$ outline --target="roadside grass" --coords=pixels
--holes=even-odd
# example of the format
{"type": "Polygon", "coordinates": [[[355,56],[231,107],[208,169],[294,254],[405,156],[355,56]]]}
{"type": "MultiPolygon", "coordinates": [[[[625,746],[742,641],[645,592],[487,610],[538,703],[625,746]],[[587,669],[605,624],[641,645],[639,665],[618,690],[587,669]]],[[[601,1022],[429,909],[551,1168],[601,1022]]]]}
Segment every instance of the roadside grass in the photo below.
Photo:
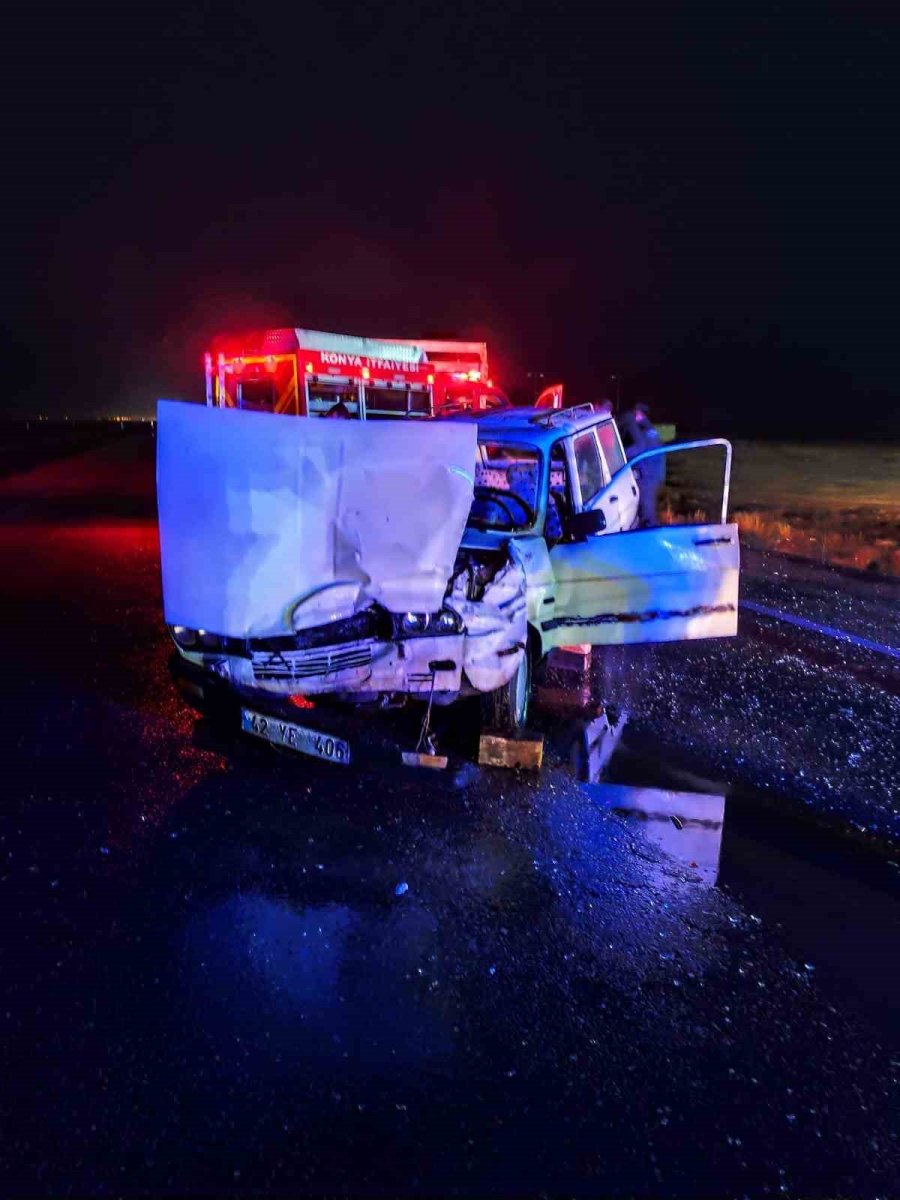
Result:
{"type": "MultiPolygon", "coordinates": [[[[763,548],[770,548],[824,562],[862,569],[885,575],[900,576],[900,447],[855,442],[796,444],[735,440],[729,515],[739,526],[746,544],[763,548]]],[[[701,513],[716,520],[721,493],[722,451],[712,451],[670,456],[661,507],[663,521],[684,520],[688,515],[701,513]]]]}

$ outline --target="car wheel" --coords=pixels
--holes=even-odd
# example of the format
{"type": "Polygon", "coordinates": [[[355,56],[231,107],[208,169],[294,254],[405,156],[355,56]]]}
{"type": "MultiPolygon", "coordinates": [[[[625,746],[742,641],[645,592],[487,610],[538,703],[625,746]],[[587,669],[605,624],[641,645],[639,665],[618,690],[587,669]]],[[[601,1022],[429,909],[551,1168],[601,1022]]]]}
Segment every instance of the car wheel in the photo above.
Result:
{"type": "Polygon", "coordinates": [[[482,725],[495,732],[506,734],[514,734],[525,728],[530,706],[532,686],[532,658],[530,650],[526,650],[521,659],[517,670],[508,682],[500,688],[482,697],[482,725]]]}

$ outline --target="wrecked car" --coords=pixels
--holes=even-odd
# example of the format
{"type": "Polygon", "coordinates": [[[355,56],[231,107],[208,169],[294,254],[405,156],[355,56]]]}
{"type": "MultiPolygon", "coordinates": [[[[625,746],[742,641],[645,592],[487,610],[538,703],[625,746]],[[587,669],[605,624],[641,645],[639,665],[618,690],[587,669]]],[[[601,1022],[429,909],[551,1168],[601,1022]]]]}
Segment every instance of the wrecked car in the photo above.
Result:
{"type": "Polygon", "coordinates": [[[301,726],[286,733],[284,701],[302,710],[325,696],[357,705],[405,703],[411,698],[442,705],[477,694],[488,726],[513,733],[527,721],[533,669],[552,648],[574,643],[600,645],[732,636],[737,628],[739,557],[737,526],[725,523],[730,446],[721,441],[666,447],[649,455],[715,444],[726,448],[725,490],[719,523],[637,529],[639,458],[627,463],[614,421],[589,410],[511,409],[476,419],[377,423],[305,421],[274,415],[161,401],[158,416],[158,493],[165,618],[176,647],[181,676],[198,701],[209,683],[239,699],[244,730],[335,761],[349,761],[350,745],[301,726]]]}

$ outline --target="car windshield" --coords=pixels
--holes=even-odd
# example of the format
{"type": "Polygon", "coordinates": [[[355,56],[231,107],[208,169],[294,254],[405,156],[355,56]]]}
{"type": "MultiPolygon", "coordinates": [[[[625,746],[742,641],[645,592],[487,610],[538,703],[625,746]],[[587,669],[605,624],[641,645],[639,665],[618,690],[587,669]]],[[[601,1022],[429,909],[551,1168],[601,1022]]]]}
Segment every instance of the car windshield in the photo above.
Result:
{"type": "Polygon", "coordinates": [[[538,504],[538,490],[540,478],[540,455],[535,449],[494,442],[483,442],[478,444],[475,471],[474,498],[469,518],[469,525],[476,528],[515,529],[526,529],[534,525],[538,504]]]}

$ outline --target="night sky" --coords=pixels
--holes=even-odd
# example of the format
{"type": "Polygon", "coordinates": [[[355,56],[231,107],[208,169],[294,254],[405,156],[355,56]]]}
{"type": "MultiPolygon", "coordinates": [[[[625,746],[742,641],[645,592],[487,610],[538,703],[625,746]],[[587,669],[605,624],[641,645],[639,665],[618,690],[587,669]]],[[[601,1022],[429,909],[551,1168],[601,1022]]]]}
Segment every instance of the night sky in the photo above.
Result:
{"type": "Polygon", "coordinates": [[[683,426],[793,434],[899,432],[900,140],[900,6],[859,2],[554,4],[397,2],[392,4],[159,3],[19,5],[5,12],[2,99],[5,152],[1,337],[7,413],[149,413],[157,396],[201,396],[203,350],[213,333],[283,323],[383,335],[486,336],[497,378],[510,386],[535,369],[564,378],[578,400],[602,396],[610,371],[623,375],[625,399],[643,396],[683,426]]]}

